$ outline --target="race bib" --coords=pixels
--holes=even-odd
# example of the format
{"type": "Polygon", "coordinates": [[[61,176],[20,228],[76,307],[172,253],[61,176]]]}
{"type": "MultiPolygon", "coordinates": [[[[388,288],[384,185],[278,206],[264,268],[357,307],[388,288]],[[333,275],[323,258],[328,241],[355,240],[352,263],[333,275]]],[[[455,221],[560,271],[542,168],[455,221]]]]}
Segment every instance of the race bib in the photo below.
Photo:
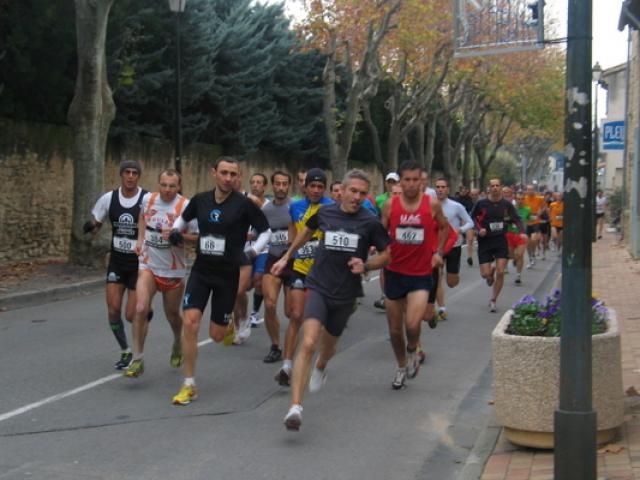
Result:
{"type": "Polygon", "coordinates": [[[134,249],[137,241],[124,237],[114,236],[113,239],[113,247],[115,251],[122,253],[134,253],[134,249]]]}
{"type": "Polygon", "coordinates": [[[276,230],[271,233],[270,244],[275,246],[286,245],[288,242],[288,230],[276,230]]]}
{"type": "Polygon", "coordinates": [[[316,250],[319,244],[318,240],[314,240],[306,243],[300,248],[298,249],[297,254],[297,258],[302,259],[314,258],[315,254],[315,250],[316,250]]]}
{"type": "Polygon", "coordinates": [[[561,220],[563,219],[563,215],[556,215],[555,219],[557,220],[561,220]]]}
{"type": "Polygon", "coordinates": [[[145,244],[152,247],[157,248],[169,248],[170,246],[169,241],[164,239],[162,233],[160,232],[147,230],[145,233],[145,244]]]}
{"type": "Polygon", "coordinates": [[[530,221],[534,221],[537,220],[538,216],[536,215],[532,215],[534,214],[530,215],[529,219],[530,221]]]}
{"type": "Polygon", "coordinates": [[[424,240],[424,229],[421,227],[396,227],[396,241],[401,244],[411,244],[415,245],[422,244],[424,240]]]}
{"type": "Polygon", "coordinates": [[[499,232],[503,230],[504,226],[503,222],[491,222],[489,225],[491,231],[494,232],[499,232]]]}
{"type": "Polygon", "coordinates": [[[360,235],[341,231],[326,231],[324,237],[324,242],[325,248],[329,250],[349,252],[356,252],[360,235]]]}
{"type": "Polygon", "coordinates": [[[226,242],[226,239],[223,237],[209,235],[207,236],[200,237],[199,243],[200,247],[200,252],[205,255],[220,256],[224,255],[226,242]]]}

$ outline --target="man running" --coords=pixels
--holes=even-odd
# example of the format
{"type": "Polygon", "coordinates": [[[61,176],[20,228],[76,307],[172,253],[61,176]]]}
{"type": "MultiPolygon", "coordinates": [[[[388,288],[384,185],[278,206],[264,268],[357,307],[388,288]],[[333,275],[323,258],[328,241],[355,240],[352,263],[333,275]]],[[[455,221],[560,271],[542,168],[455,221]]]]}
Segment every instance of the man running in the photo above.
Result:
{"type": "MultiPolygon", "coordinates": [[[[443,259],[447,272],[446,281],[449,288],[454,288],[459,284],[460,276],[459,277],[462,248],[462,240],[467,231],[473,228],[474,224],[463,205],[449,198],[450,191],[447,179],[441,178],[436,181],[435,187],[437,198],[441,205],[444,214],[452,228],[457,232],[457,239],[452,249],[445,255],[443,259]]],[[[443,280],[443,268],[433,270],[434,283],[432,291],[429,294],[429,303],[433,304],[436,299],[438,304],[437,316],[439,321],[448,319],[448,314],[445,303],[445,298],[443,280]]]]}
{"type": "Polygon", "coordinates": [[[305,198],[305,192],[306,180],[307,170],[304,168],[300,168],[297,172],[297,187],[298,193],[292,197],[292,201],[301,200],[305,198]]]}
{"type": "Polygon", "coordinates": [[[342,183],[341,181],[333,181],[330,185],[329,192],[330,198],[336,203],[340,203],[342,199],[343,188],[342,183]]]}
{"type": "MultiPolygon", "coordinates": [[[[263,301],[262,282],[265,271],[265,267],[268,255],[266,249],[262,252],[258,252],[258,254],[253,260],[252,278],[253,294],[253,305],[252,312],[249,316],[250,325],[254,328],[264,322],[264,320],[259,311],[263,301]]],[[[270,202],[265,196],[266,188],[268,184],[267,177],[261,173],[254,173],[250,179],[250,189],[254,200],[260,208],[264,209],[270,202]]]]}
{"type": "Polygon", "coordinates": [[[286,254],[273,266],[273,273],[277,274],[284,269],[291,255],[314,237],[317,231],[323,232],[316,253],[316,260],[307,278],[308,297],[304,313],[303,338],[294,364],[290,407],[284,421],[287,430],[298,431],[302,422],[302,403],[304,391],[308,383],[310,393],[315,393],[323,387],[326,381],[326,367],[336,350],[336,345],[354,309],[356,298],[363,296],[361,275],[370,270],[381,268],[389,261],[389,237],[377,218],[361,206],[370,186],[370,182],[364,171],[352,170],[345,175],[343,201],[339,204],[334,204],[318,209],[317,213],[307,220],[286,254]],[[319,353],[309,380],[312,358],[318,346],[319,353]],[[380,254],[367,260],[368,252],[373,245],[380,254]]]}
{"type": "Polygon", "coordinates": [[[173,397],[173,404],[187,405],[197,398],[195,379],[198,333],[203,312],[211,295],[211,321],[208,334],[216,342],[221,342],[225,336],[231,319],[238,288],[239,267],[245,254],[253,256],[267,244],[270,234],[265,216],[255,203],[242,194],[234,190],[234,183],[239,174],[238,161],[231,157],[219,157],[211,171],[214,181],[214,190],[195,195],[179,218],[175,221],[169,239],[173,246],[183,243],[182,233],[192,219],[197,219],[199,234],[196,249],[196,258],[185,291],[183,302],[183,322],[182,345],[184,382],[178,394],[173,397]],[[254,227],[259,236],[250,252],[245,253],[243,249],[249,227],[254,227]]]}
{"type": "Polygon", "coordinates": [[[596,211],[595,215],[596,217],[597,239],[601,239],[603,234],[605,215],[606,209],[608,205],[608,200],[601,189],[596,190],[596,211]]]}
{"type": "Polygon", "coordinates": [[[135,160],[124,160],[119,167],[121,186],[117,189],[106,193],[99,198],[92,211],[93,219],[86,222],[82,228],[85,233],[96,233],[108,217],[112,230],[109,262],[106,279],[106,299],[109,324],[121,351],[120,358],[115,364],[116,369],[123,370],[131,363],[132,354],[128,344],[122,317],[122,306],[125,290],[127,291],[127,301],[125,309],[125,318],[131,323],[134,317],[136,305],[136,285],[138,273],[138,257],[135,251],[138,234],[138,222],[142,197],[147,192],[138,186],[142,171],[141,165],[135,160]]]}
{"type": "Polygon", "coordinates": [[[527,250],[529,257],[529,262],[526,268],[532,268],[536,262],[536,255],[540,241],[540,215],[542,212],[544,204],[544,200],[543,196],[537,194],[533,185],[530,184],[526,186],[526,190],[523,199],[523,205],[529,208],[531,212],[529,219],[526,225],[526,233],[529,238],[527,246],[527,250]]]}
{"type": "Polygon", "coordinates": [[[553,193],[554,200],[549,207],[552,231],[552,238],[555,243],[558,255],[561,255],[562,247],[563,215],[564,205],[562,192],[553,193]]]}
{"type": "MultiPolygon", "coordinates": [[[[394,187],[398,188],[399,192],[401,192],[401,188],[398,184],[399,180],[399,175],[395,172],[389,172],[385,178],[385,192],[379,195],[375,198],[376,206],[379,212],[381,212],[384,205],[390,198],[394,187]]],[[[379,275],[379,280],[381,292],[380,298],[374,301],[374,307],[381,309],[385,308],[384,302],[385,298],[384,293],[384,273],[382,270],[379,275]]]]}
{"type": "MultiPolygon", "coordinates": [[[[315,259],[315,252],[322,234],[318,229],[312,236],[297,249],[293,261],[292,274],[290,278],[290,300],[289,305],[290,309],[289,324],[285,334],[284,357],[282,366],[276,375],[275,380],[282,386],[289,386],[292,369],[292,362],[297,342],[298,330],[302,324],[305,305],[305,280],[310,271],[315,259]]],[[[307,220],[317,213],[321,206],[333,203],[330,199],[324,196],[327,180],[325,172],[318,168],[313,168],[306,172],[304,192],[306,197],[296,201],[292,201],[289,208],[291,220],[296,232],[296,237],[304,230],[307,220]]]]}
{"type": "MultiPolygon", "coordinates": [[[[506,235],[509,252],[509,257],[513,259],[514,264],[516,268],[516,272],[515,285],[521,285],[522,281],[521,277],[524,265],[524,256],[528,240],[527,234],[522,234],[515,223],[510,222],[508,226],[506,235]]],[[[531,215],[531,211],[529,207],[524,206],[523,201],[523,195],[519,192],[515,198],[515,205],[518,217],[522,225],[525,225],[531,215]]],[[[513,195],[512,191],[509,187],[508,194],[513,195]]]]}
{"type": "MultiPolygon", "coordinates": [[[[162,292],[164,312],[173,332],[174,338],[169,364],[176,369],[182,365],[181,341],[182,319],[180,312],[180,305],[184,288],[184,279],[186,275],[185,253],[183,247],[175,247],[170,244],[168,238],[174,220],[182,214],[188,202],[187,198],[178,193],[181,189],[181,176],[176,170],[168,169],[159,174],[159,191],[146,194],[143,198],[138,224],[139,230],[136,250],[139,255],[139,270],[136,288],[136,308],[133,324],[133,359],[125,372],[125,376],[132,378],[140,377],[144,372],[143,349],[149,326],[148,315],[151,309],[151,303],[157,291],[162,292]]],[[[193,243],[198,235],[185,235],[185,239],[193,243]]],[[[197,227],[193,221],[190,225],[190,232],[197,232],[197,227]]]]}
{"type": "Polygon", "coordinates": [[[271,177],[271,181],[274,197],[273,201],[266,205],[263,210],[269,224],[271,234],[265,271],[262,283],[265,307],[265,326],[271,341],[270,350],[263,360],[266,363],[272,363],[282,360],[282,350],[280,346],[280,324],[277,314],[277,304],[280,291],[284,286],[284,295],[285,315],[290,316],[289,299],[289,282],[292,272],[292,261],[288,264],[287,268],[278,276],[271,274],[272,266],[283,256],[295,235],[295,229],[292,225],[289,210],[290,203],[289,194],[291,183],[291,175],[282,171],[275,171],[271,177]]]}
{"type": "Polygon", "coordinates": [[[502,189],[501,182],[498,178],[489,180],[489,194],[487,198],[478,200],[474,207],[471,216],[474,222],[478,237],[478,257],[481,275],[492,289],[489,305],[489,312],[497,312],[496,302],[504,282],[504,276],[509,254],[506,236],[508,224],[512,222],[516,224],[520,233],[524,233],[524,229],[514,206],[502,197],[502,189]]]}
{"type": "Polygon", "coordinates": [[[406,161],[401,164],[398,171],[402,188],[402,194],[395,196],[383,206],[382,223],[391,236],[391,262],[385,267],[385,303],[392,346],[398,365],[392,384],[393,389],[402,389],[407,377],[412,378],[417,375],[420,365],[420,358],[417,354],[421,330],[421,323],[425,314],[429,292],[433,287],[432,271],[442,265],[444,247],[448,234],[448,224],[437,198],[424,194],[424,186],[421,180],[421,168],[416,162],[406,161]]]}

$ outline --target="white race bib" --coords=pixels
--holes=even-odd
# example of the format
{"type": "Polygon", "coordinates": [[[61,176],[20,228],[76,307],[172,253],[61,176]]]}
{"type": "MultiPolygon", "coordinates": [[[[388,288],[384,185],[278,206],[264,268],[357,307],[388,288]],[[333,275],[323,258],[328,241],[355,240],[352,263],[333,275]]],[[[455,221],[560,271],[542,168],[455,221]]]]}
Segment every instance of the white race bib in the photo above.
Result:
{"type": "Polygon", "coordinates": [[[327,231],[324,235],[324,242],[325,248],[329,250],[349,252],[356,252],[360,235],[341,231],[327,231]]]}
{"type": "Polygon", "coordinates": [[[288,230],[276,230],[271,233],[270,244],[276,246],[286,245],[288,242],[288,230]]]}
{"type": "Polygon", "coordinates": [[[298,249],[297,254],[297,258],[302,259],[314,258],[315,254],[315,250],[316,250],[319,244],[318,240],[314,240],[306,243],[298,249]]]}
{"type": "Polygon", "coordinates": [[[136,244],[136,241],[125,237],[115,236],[113,238],[113,247],[115,251],[122,253],[134,253],[134,249],[136,244]]]}
{"type": "Polygon", "coordinates": [[[563,215],[556,215],[555,219],[557,220],[561,220],[563,219],[563,215]]]}
{"type": "Polygon", "coordinates": [[[207,236],[201,236],[199,242],[200,248],[200,252],[205,255],[220,256],[224,255],[226,242],[226,239],[223,237],[209,235],[207,236]]]}
{"type": "Polygon", "coordinates": [[[169,241],[164,239],[161,232],[146,230],[145,233],[145,244],[152,247],[157,248],[169,248],[170,246],[169,241]]]}
{"type": "Polygon", "coordinates": [[[534,221],[537,220],[538,216],[536,215],[532,215],[534,214],[530,215],[529,219],[530,221],[534,221]]]}
{"type": "Polygon", "coordinates": [[[416,227],[400,226],[396,228],[396,241],[401,244],[405,244],[416,245],[424,243],[424,229],[421,227],[416,227]]]}
{"type": "Polygon", "coordinates": [[[491,222],[489,225],[491,231],[494,232],[498,232],[503,230],[504,226],[503,222],[491,222]]]}

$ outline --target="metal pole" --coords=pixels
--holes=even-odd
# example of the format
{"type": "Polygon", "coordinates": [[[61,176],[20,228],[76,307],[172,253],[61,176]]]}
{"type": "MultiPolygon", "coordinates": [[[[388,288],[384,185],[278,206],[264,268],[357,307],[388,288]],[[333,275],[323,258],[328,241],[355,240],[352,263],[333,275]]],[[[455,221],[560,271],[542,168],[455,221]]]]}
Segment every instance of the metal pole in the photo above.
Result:
{"type": "Polygon", "coordinates": [[[629,144],[630,140],[629,121],[629,101],[630,79],[631,57],[631,27],[627,26],[628,35],[627,42],[627,57],[625,77],[625,102],[624,106],[625,132],[625,136],[623,156],[623,177],[621,193],[621,207],[619,224],[621,234],[619,239],[623,240],[628,231],[625,225],[625,211],[628,203],[627,200],[628,185],[627,171],[629,163],[629,144]]]}
{"type": "Polygon", "coordinates": [[[595,107],[593,137],[592,171],[592,193],[593,191],[592,199],[591,214],[592,236],[592,242],[596,242],[597,238],[596,219],[595,215],[596,203],[596,199],[595,192],[597,188],[597,175],[599,159],[599,136],[598,113],[598,93],[600,83],[598,80],[595,85],[595,107]]]}
{"type": "Polygon", "coordinates": [[[176,64],[175,68],[176,76],[175,80],[176,86],[176,101],[175,148],[175,168],[180,174],[182,171],[182,133],[181,110],[181,66],[180,25],[181,12],[176,12],[176,64]]]}
{"type": "Polygon", "coordinates": [[[591,104],[592,74],[591,70],[592,0],[569,0],[568,8],[567,89],[567,108],[565,128],[566,143],[564,177],[565,227],[562,266],[562,327],[560,365],[560,402],[555,414],[555,430],[554,479],[559,480],[595,480],[597,472],[596,451],[596,413],[592,407],[591,310],[590,306],[591,286],[591,236],[590,225],[592,202],[592,171],[591,104]]]}

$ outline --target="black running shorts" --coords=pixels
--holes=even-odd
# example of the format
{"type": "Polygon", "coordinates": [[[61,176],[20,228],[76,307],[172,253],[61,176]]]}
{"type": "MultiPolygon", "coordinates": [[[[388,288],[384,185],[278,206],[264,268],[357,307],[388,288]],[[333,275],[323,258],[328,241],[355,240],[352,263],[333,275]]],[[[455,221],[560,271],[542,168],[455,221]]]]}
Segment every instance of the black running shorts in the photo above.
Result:
{"type": "Polygon", "coordinates": [[[478,255],[479,263],[482,264],[490,263],[499,258],[508,259],[508,246],[505,234],[493,237],[485,238],[479,237],[478,242],[478,255]]]}
{"type": "Polygon", "coordinates": [[[414,291],[421,290],[430,291],[433,287],[433,279],[431,275],[406,275],[386,269],[384,271],[385,279],[384,284],[385,296],[391,300],[398,300],[405,297],[410,293],[414,291]]]}
{"type": "Polygon", "coordinates": [[[125,268],[112,262],[110,262],[107,269],[106,283],[112,283],[123,284],[128,290],[135,290],[138,276],[138,268],[136,264],[135,269],[129,268],[125,268]]]}
{"type": "Polygon", "coordinates": [[[446,266],[446,270],[448,274],[458,274],[460,271],[461,252],[462,248],[461,245],[456,247],[452,248],[450,252],[444,257],[444,261],[446,266]]]}
{"type": "Polygon", "coordinates": [[[230,268],[214,274],[209,273],[205,274],[196,270],[192,270],[187,283],[182,306],[184,310],[196,308],[203,313],[211,294],[211,313],[210,320],[217,325],[226,326],[231,320],[237,294],[239,275],[239,268],[230,268]]]}
{"type": "Polygon", "coordinates": [[[334,337],[339,337],[343,332],[347,324],[349,318],[355,310],[355,299],[345,302],[336,302],[326,298],[320,293],[314,290],[308,289],[306,292],[304,315],[305,320],[313,318],[319,320],[327,332],[334,337]]]}

